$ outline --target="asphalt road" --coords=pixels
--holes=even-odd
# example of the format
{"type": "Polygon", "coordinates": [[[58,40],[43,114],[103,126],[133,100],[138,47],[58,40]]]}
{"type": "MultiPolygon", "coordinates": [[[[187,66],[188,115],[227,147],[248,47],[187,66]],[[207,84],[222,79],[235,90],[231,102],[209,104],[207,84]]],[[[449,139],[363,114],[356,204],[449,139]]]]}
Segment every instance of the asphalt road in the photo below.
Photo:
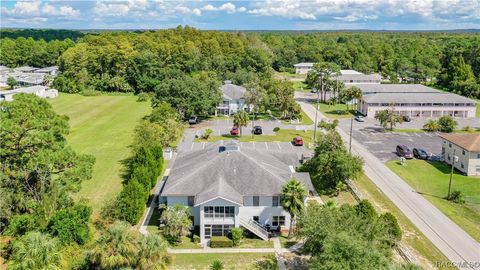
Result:
{"type": "MultiPolygon", "coordinates": [[[[480,244],[476,241],[423,197],[414,190],[392,171],[378,158],[374,155],[355,139],[352,139],[352,153],[360,156],[365,160],[364,172],[376,185],[413,223],[451,262],[461,269],[480,269],[480,244]]],[[[297,100],[307,115],[314,120],[316,108],[301,98],[298,98],[297,100]]],[[[348,134],[340,128],[338,131],[348,145],[348,134]]],[[[319,113],[321,119],[325,117],[319,113]]]]}

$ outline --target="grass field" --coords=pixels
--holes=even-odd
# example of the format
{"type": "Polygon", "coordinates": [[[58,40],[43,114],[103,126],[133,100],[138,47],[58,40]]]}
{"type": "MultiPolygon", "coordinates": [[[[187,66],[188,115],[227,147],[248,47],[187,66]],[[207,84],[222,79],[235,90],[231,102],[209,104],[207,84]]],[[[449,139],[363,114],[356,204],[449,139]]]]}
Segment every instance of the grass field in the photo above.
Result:
{"type": "Polygon", "coordinates": [[[219,253],[215,254],[209,253],[211,254],[172,254],[173,258],[173,265],[169,269],[183,269],[187,270],[194,269],[198,270],[202,269],[208,270],[210,266],[214,260],[219,260],[223,263],[224,269],[233,269],[237,270],[250,269],[262,269],[255,266],[257,262],[271,258],[274,254],[262,253],[243,253],[239,254],[231,253],[219,253]]]}
{"type": "Polygon", "coordinates": [[[332,105],[325,103],[320,103],[320,112],[322,112],[326,117],[336,119],[346,118],[350,118],[354,116],[356,111],[351,109],[354,105],[349,105],[350,109],[348,112],[345,104],[338,104],[332,105]]]}
{"type": "Polygon", "coordinates": [[[146,102],[136,102],[136,96],[95,96],[89,97],[73,94],[60,93],[58,98],[49,100],[56,112],[63,115],[67,115],[70,119],[71,132],[68,136],[68,142],[77,152],[94,155],[96,159],[92,179],[83,182],[80,192],[75,195],[77,199],[87,199],[94,210],[94,214],[98,214],[104,202],[113,198],[122,189],[121,181],[122,161],[130,155],[129,145],[132,141],[133,130],[139,120],[151,111],[150,104],[146,102]]]}
{"type": "Polygon", "coordinates": [[[411,160],[407,162],[407,166],[402,166],[396,161],[387,162],[387,166],[405,180],[412,188],[421,193],[440,210],[478,241],[480,241],[480,177],[467,177],[455,171],[452,181],[452,190],[459,190],[465,195],[466,204],[457,204],[443,199],[447,194],[449,181],[450,167],[441,162],[428,162],[421,160],[411,160]]]}
{"type": "MultiPolygon", "coordinates": [[[[209,140],[197,139],[194,141],[199,142],[205,142],[203,141],[213,142],[221,140],[238,139],[242,142],[276,142],[274,141],[283,142],[291,142],[293,138],[298,136],[302,137],[305,145],[309,143],[313,142],[313,131],[311,130],[304,131],[282,129],[277,132],[276,131],[276,135],[255,135],[253,136],[249,133],[247,128],[244,128],[244,136],[234,136],[225,134],[220,136],[210,136],[209,140]],[[245,134],[246,131],[249,134],[245,134]]],[[[321,134],[318,130],[317,132],[317,137],[321,134]]]]}
{"type": "MultiPolygon", "coordinates": [[[[379,212],[391,212],[397,219],[403,233],[402,242],[410,248],[425,269],[434,269],[435,262],[448,261],[448,259],[435,247],[397,207],[384,195],[366,175],[362,174],[354,182],[358,189],[361,191],[365,198],[372,202],[379,212]]],[[[452,267],[453,268],[440,268],[443,269],[456,269],[452,267]]]]}
{"type": "Polygon", "coordinates": [[[478,100],[477,104],[476,108],[477,106],[476,113],[476,118],[480,118],[480,100],[479,102],[478,100]]]}

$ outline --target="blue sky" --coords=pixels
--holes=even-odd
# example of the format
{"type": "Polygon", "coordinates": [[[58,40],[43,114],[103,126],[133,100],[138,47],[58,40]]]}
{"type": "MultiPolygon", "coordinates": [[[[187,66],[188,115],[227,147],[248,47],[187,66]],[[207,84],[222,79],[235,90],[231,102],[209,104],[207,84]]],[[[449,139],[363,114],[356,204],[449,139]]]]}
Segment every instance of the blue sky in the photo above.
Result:
{"type": "Polygon", "coordinates": [[[216,1],[192,0],[188,1],[156,0],[84,0],[80,1],[50,0],[17,1],[1,0],[1,27],[78,29],[153,29],[170,28],[179,25],[188,25],[202,29],[261,30],[328,30],[351,29],[392,30],[430,30],[480,28],[480,0],[313,0],[216,1]]]}

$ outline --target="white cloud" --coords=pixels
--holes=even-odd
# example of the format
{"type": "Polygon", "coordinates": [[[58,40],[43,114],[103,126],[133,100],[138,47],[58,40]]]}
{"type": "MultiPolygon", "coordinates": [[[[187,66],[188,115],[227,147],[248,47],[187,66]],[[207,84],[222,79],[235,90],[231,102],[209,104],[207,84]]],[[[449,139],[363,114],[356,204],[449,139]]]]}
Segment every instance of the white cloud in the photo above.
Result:
{"type": "Polygon", "coordinates": [[[13,19],[20,20],[26,18],[30,18],[36,22],[43,22],[48,20],[48,18],[57,17],[77,17],[80,13],[80,11],[71,7],[72,6],[65,5],[59,6],[52,1],[51,0],[52,5],[48,2],[42,4],[42,1],[17,1],[13,7],[14,8],[8,9],[2,6],[1,11],[2,17],[5,16],[9,19],[13,19]]]}
{"type": "Polygon", "coordinates": [[[176,11],[183,14],[193,14],[197,16],[201,16],[201,10],[197,8],[195,8],[191,9],[182,5],[180,5],[175,7],[175,11],[176,11]]]}
{"type": "Polygon", "coordinates": [[[228,2],[216,7],[210,4],[207,5],[201,8],[202,10],[209,11],[225,11],[230,14],[234,13],[237,11],[243,12],[247,9],[244,7],[242,7],[237,10],[235,5],[229,2],[228,2]]]}
{"type": "Polygon", "coordinates": [[[74,17],[79,15],[80,14],[79,10],[77,10],[69,6],[61,6],[58,8],[50,4],[47,3],[43,5],[42,9],[42,13],[46,15],[63,17],[67,17],[72,16],[74,17]]]}

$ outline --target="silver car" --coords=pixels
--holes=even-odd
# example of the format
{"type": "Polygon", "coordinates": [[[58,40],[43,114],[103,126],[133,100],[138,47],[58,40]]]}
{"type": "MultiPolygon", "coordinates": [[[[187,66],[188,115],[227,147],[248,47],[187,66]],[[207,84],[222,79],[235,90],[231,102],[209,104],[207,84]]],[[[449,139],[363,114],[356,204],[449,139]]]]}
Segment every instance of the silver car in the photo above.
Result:
{"type": "Polygon", "coordinates": [[[359,115],[356,115],[354,119],[359,122],[365,122],[365,118],[363,116],[359,115]]]}

